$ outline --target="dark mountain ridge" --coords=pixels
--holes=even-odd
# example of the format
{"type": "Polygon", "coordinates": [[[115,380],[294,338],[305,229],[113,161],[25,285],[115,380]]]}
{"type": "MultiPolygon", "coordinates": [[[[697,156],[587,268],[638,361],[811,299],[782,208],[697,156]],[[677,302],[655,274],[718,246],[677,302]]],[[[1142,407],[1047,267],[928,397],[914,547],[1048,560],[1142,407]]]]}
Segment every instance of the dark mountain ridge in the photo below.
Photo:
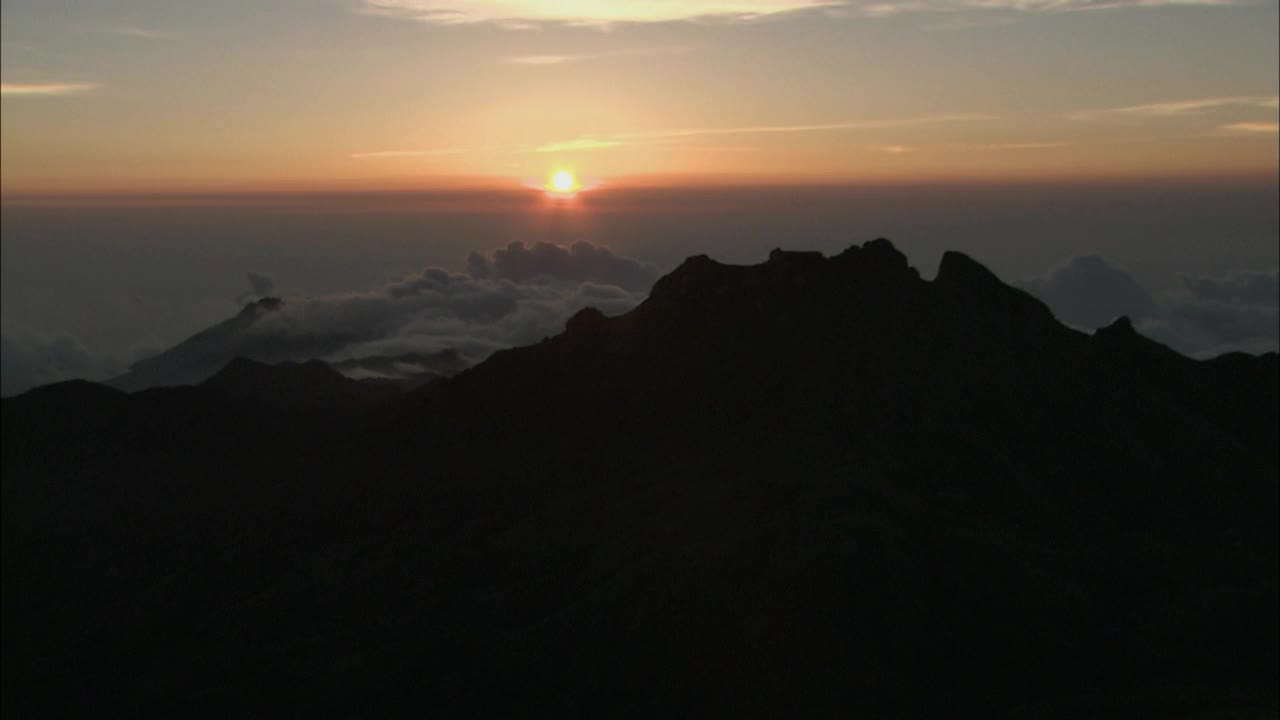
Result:
{"type": "Polygon", "coordinates": [[[1123,318],[1089,336],[1059,324],[1045,306],[960,253],[946,253],[934,281],[924,281],[889,242],[880,239],[835,255],[776,251],[760,266],[730,266],[697,256],[657,282],[645,303],[619,318],[583,309],[556,338],[498,353],[474,368],[406,393],[347,379],[322,364],[275,366],[239,361],[198,386],[125,394],[85,383],[53,385],[4,401],[4,710],[214,715],[280,712],[350,716],[432,710],[448,715],[777,715],[1157,717],[1274,713],[1277,694],[1277,451],[1279,362],[1274,354],[1193,361],[1143,337],[1123,318]]]}

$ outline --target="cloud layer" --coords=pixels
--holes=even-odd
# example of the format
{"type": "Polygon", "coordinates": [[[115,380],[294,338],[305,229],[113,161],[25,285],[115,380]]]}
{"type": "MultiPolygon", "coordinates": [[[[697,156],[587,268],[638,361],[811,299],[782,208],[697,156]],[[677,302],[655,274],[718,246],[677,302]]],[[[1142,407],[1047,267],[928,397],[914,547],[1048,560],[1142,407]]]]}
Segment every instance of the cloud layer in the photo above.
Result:
{"type": "Polygon", "coordinates": [[[263,315],[250,329],[260,359],[275,361],[318,356],[338,360],[369,356],[436,352],[453,348],[471,362],[479,361],[495,350],[533,342],[562,331],[566,319],[588,305],[610,315],[626,312],[643,300],[658,273],[654,267],[615,254],[606,248],[580,243],[567,247],[546,243],[527,246],[517,241],[487,254],[471,253],[467,259],[468,275],[432,267],[369,292],[288,300],[280,310],[263,315]]]}
{"type": "Polygon", "coordinates": [[[1185,291],[1157,299],[1145,290],[1130,274],[1096,254],[1075,257],[1041,277],[1024,281],[1018,284],[1047,303],[1061,321],[1087,331],[1103,326],[1120,315],[1128,315],[1143,333],[1188,355],[1204,358],[1232,351],[1273,352],[1280,349],[1280,274],[1275,269],[1265,272],[1240,272],[1218,277],[1184,277],[1185,291]]]}
{"type": "Polygon", "coordinates": [[[519,283],[504,279],[476,278],[430,269],[373,293],[322,298],[292,303],[256,324],[253,331],[284,347],[297,337],[331,340],[326,359],[436,352],[452,348],[473,363],[498,349],[530,343],[561,332],[567,319],[583,307],[593,306],[610,315],[624,313],[642,301],[646,293],[590,281],[574,282],[543,276],[519,283]]]}
{"type": "MultiPolygon", "coordinates": [[[[659,272],[654,267],[594,245],[525,244],[517,242],[487,253],[470,253],[465,274],[432,267],[366,291],[287,299],[278,309],[262,312],[244,327],[218,337],[219,348],[200,348],[226,360],[239,354],[270,362],[320,357],[331,361],[456,350],[467,363],[477,362],[497,349],[533,343],[562,331],[566,320],[583,307],[596,307],[608,315],[622,314],[642,302],[659,272]]],[[[1157,298],[1142,287],[1131,274],[1099,255],[1081,255],[1019,285],[1043,299],[1062,321],[1089,332],[1124,314],[1131,317],[1142,333],[1192,356],[1207,357],[1234,350],[1265,352],[1280,348],[1280,275],[1276,270],[1184,278],[1183,290],[1157,298]]],[[[123,369],[115,359],[95,357],[72,337],[16,333],[0,338],[0,394],[10,395],[37,385],[77,377],[103,379],[123,369]]],[[[270,277],[248,273],[249,296],[267,295],[275,288],[270,277]]]]}
{"type": "Polygon", "coordinates": [[[595,282],[618,286],[629,291],[647,291],[657,278],[657,271],[653,266],[615,254],[608,248],[580,242],[568,247],[544,242],[527,247],[523,243],[513,242],[506,247],[495,250],[488,256],[473,252],[467,258],[468,270],[472,278],[507,280],[518,283],[542,280],[581,282],[595,282]]]}
{"type": "MultiPolygon", "coordinates": [[[[611,316],[623,313],[641,303],[659,273],[654,267],[586,243],[566,246],[515,242],[486,254],[472,252],[467,259],[467,275],[432,267],[366,291],[299,298],[247,307],[239,316],[198,334],[146,363],[151,367],[141,385],[196,382],[239,355],[266,362],[319,358],[334,361],[361,358],[456,351],[467,364],[480,361],[495,350],[531,343],[561,332],[567,319],[586,306],[594,307],[611,316]]],[[[37,385],[78,377],[102,380],[124,369],[117,363],[96,358],[71,337],[4,336],[3,341],[3,395],[11,395],[37,385]]],[[[236,300],[243,303],[274,292],[272,278],[252,272],[246,274],[249,289],[236,300]]]]}

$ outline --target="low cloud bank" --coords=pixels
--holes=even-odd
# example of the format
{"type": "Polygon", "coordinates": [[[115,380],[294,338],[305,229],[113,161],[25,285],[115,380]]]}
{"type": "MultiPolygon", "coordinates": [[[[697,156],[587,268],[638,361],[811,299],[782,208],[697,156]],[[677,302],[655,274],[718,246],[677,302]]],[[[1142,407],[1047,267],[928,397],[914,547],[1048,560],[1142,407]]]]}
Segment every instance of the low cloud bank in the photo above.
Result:
{"type": "Polygon", "coordinates": [[[292,301],[254,324],[251,330],[268,336],[326,338],[328,359],[435,352],[452,348],[473,363],[496,350],[534,342],[563,330],[564,322],[580,309],[592,305],[608,315],[622,314],[640,303],[659,274],[655,267],[614,253],[610,249],[581,242],[568,247],[547,243],[528,245],[516,242],[487,254],[472,252],[467,259],[468,275],[432,267],[372,291],[292,301]]]}
{"type": "MultiPolygon", "coordinates": [[[[495,350],[533,343],[562,331],[566,320],[583,307],[594,306],[609,316],[625,313],[643,301],[659,274],[657,268],[597,246],[513,243],[486,254],[470,253],[465,274],[432,267],[366,291],[256,303],[233,319],[217,325],[138,365],[171,365],[157,369],[156,377],[203,378],[237,355],[269,362],[318,358],[334,361],[456,351],[463,364],[481,361],[495,350]]],[[[1088,331],[1104,326],[1120,315],[1129,315],[1142,333],[1193,357],[1208,357],[1235,350],[1258,353],[1280,349],[1280,278],[1277,271],[1242,272],[1216,277],[1185,277],[1182,290],[1157,298],[1142,287],[1131,274],[1101,256],[1082,254],[1040,276],[1016,284],[1044,300],[1062,322],[1088,331]]],[[[125,370],[119,358],[94,356],[71,336],[17,332],[0,337],[0,394],[10,396],[35,386],[78,377],[103,380],[125,370]]],[[[249,272],[246,298],[266,296],[276,287],[271,277],[249,272]]]]}
{"type": "MultiPolygon", "coordinates": [[[[164,352],[138,363],[119,386],[131,388],[199,382],[239,355],[264,362],[299,361],[318,358],[334,362],[374,356],[423,355],[452,349],[465,364],[476,363],[498,349],[533,343],[562,331],[567,318],[588,305],[610,315],[622,314],[642,302],[659,273],[655,267],[582,242],[568,247],[547,243],[527,245],[515,242],[486,254],[470,253],[465,274],[432,267],[366,291],[253,302],[235,317],[203,331],[164,352]]],[[[103,380],[124,370],[116,364],[98,361],[71,337],[4,337],[3,395],[12,395],[34,386],[76,377],[103,380]]],[[[258,300],[276,288],[271,277],[249,272],[247,292],[236,299],[241,303],[258,300]]]]}
{"type": "Polygon", "coordinates": [[[528,247],[516,242],[493,251],[488,257],[472,251],[467,260],[468,271],[473,279],[504,279],[519,283],[541,278],[577,282],[593,282],[620,287],[632,291],[647,290],[657,278],[657,271],[653,266],[615,254],[608,248],[579,242],[567,247],[544,242],[528,247]]]}
{"type": "Polygon", "coordinates": [[[1241,272],[1215,277],[1184,277],[1184,290],[1156,299],[1126,271],[1097,255],[1077,256],[1039,277],[1016,283],[1045,302],[1062,322],[1088,331],[1104,326],[1120,315],[1128,315],[1142,333],[1185,354],[1205,359],[1229,351],[1272,352],[1280,350],[1280,274],[1277,270],[1241,272]]]}
{"type": "Polygon", "coordinates": [[[647,292],[591,281],[572,281],[544,274],[519,282],[503,278],[478,278],[431,268],[375,291],[289,301],[279,310],[262,316],[248,331],[258,337],[254,345],[302,348],[335,360],[374,355],[395,355],[455,349],[472,363],[499,349],[531,343],[562,331],[566,320],[583,307],[594,306],[609,315],[621,314],[640,304],[647,292]]]}

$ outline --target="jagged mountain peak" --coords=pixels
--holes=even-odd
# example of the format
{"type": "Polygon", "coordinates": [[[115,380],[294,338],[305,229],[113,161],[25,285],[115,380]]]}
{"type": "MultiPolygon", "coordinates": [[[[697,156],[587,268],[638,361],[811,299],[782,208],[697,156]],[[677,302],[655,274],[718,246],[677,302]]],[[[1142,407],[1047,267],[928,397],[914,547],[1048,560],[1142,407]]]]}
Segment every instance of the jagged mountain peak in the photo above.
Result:
{"type": "Polygon", "coordinates": [[[1115,318],[1111,323],[1104,327],[1097,329],[1094,334],[1100,337],[1119,337],[1136,336],[1137,332],[1130,318],[1126,315],[1122,315],[1115,318]]]}
{"type": "Polygon", "coordinates": [[[863,272],[879,274],[889,277],[900,277],[912,271],[907,257],[901,252],[886,238],[878,238],[861,245],[854,245],[832,258],[842,264],[856,267],[863,272]]]}
{"type": "Polygon", "coordinates": [[[880,238],[861,245],[854,245],[830,258],[817,251],[772,250],[765,262],[752,265],[733,265],[722,263],[703,255],[689,257],[671,273],[658,280],[650,293],[647,313],[656,308],[668,307],[680,312],[697,311],[697,307],[705,303],[722,304],[736,298],[762,303],[767,296],[773,303],[796,294],[812,297],[835,293],[875,294],[881,292],[901,293],[913,290],[920,280],[919,274],[887,239],[880,238]]]}
{"type": "Polygon", "coordinates": [[[935,281],[950,286],[959,286],[978,287],[1003,285],[999,278],[986,267],[969,256],[961,252],[949,250],[943,253],[935,281]]]}
{"type": "Polygon", "coordinates": [[[276,311],[281,309],[285,306],[285,302],[281,298],[273,297],[265,297],[258,300],[246,303],[238,315],[239,317],[256,318],[266,313],[276,311]]]}
{"type": "Polygon", "coordinates": [[[978,333],[975,337],[1038,338],[1037,342],[1073,333],[1055,320],[1047,306],[1029,294],[1002,282],[991,270],[961,252],[945,253],[935,280],[926,282],[890,240],[879,238],[828,257],[818,252],[773,250],[765,262],[752,265],[723,264],[703,255],[691,257],[656,283],[647,301],[629,316],[638,324],[659,333],[664,328],[679,333],[719,333],[723,325],[740,328],[734,336],[757,332],[789,334],[803,328],[820,331],[827,337],[904,338],[921,333],[949,337],[978,333]]]}
{"type": "Polygon", "coordinates": [[[566,332],[572,334],[588,333],[595,329],[602,327],[607,323],[607,318],[599,309],[592,307],[586,307],[574,314],[566,323],[566,332]]]}

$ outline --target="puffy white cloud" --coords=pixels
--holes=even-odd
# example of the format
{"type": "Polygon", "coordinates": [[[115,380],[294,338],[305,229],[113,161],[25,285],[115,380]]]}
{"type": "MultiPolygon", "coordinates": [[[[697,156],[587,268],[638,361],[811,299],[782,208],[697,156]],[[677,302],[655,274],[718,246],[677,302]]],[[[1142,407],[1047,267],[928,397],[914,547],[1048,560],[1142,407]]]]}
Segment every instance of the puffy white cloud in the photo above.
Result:
{"type": "MultiPolygon", "coordinates": [[[[368,291],[255,302],[231,319],[199,333],[159,355],[136,364],[130,372],[112,382],[125,389],[200,382],[238,356],[269,363],[315,359],[342,361],[375,356],[392,357],[454,351],[466,363],[478,362],[497,349],[530,343],[560,332],[569,316],[588,305],[610,314],[623,313],[642,301],[657,273],[652,267],[586,243],[567,247],[543,243],[528,247],[516,242],[485,255],[472,252],[468,259],[469,275],[432,267],[368,291]]],[[[267,277],[250,274],[254,290],[267,290],[273,285],[267,277]]]]}
{"type": "MultiPolygon", "coordinates": [[[[519,283],[504,279],[479,279],[450,275],[445,293],[433,289],[428,295],[401,295],[379,306],[379,315],[385,322],[382,332],[355,339],[330,357],[354,357],[436,352],[452,348],[474,363],[498,349],[528,344],[563,331],[565,321],[583,307],[594,307],[609,315],[621,314],[640,304],[647,292],[628,290],[618,286],[585,281],[577,283],[544,277],[519,283]]],[[[328,328],[339,332],[352,329],[337,318],[352,311],[351,301],[364,305],[368,301],[351,298],[345,301],[308,303],[299,310],[308,319],[293,328],[305,332],[328,328]]],[[[293,311],[287,308],[280,318],[288,319],[293,311]]],[[[416,286],[422,281],[420,276],[409,283],[416,286]]]]}

